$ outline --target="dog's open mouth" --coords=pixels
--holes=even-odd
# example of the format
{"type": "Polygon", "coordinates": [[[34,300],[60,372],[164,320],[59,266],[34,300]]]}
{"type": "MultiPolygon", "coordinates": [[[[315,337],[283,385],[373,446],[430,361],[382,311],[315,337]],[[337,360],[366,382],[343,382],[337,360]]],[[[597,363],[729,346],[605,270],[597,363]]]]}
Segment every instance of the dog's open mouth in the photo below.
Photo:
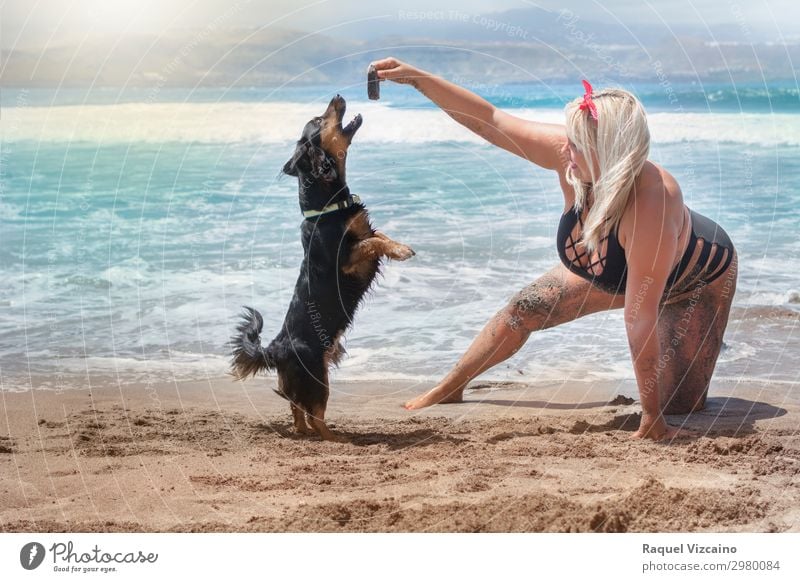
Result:
{"type": "Polygon", "coordinates": [[[362,124],[362,118],[361,114],[357,114],[347,125],[343,127],[342,132],[346,137],[352,137],[362,124]]]}
{"type": "Polygon", "coordinates": [[[342,134],[348,138],[352,138],[361,125],[363,120],[360,114],[357,114],[346,126],[342,126],[342,122],[346,111],[346,100],[338,94],[332,99],[331,104],[334,108],[336,112],[338,124],[342,127],[342,134]]]}

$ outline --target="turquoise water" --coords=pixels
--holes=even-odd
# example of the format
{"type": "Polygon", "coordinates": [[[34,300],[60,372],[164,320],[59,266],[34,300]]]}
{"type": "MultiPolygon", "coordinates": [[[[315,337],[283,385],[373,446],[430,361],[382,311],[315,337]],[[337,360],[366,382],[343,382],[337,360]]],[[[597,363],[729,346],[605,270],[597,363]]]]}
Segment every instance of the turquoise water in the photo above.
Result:
{"type": "MultiPolygon", "coordinates": [[[[349,354],[335,378],[414,378],[431,382],[445,373],[485,322],[512,294],[556,264],[555,231],[563,203],[555,176],[477,139],[407,87],[384,87],[381,102],[366,102],[360,88],[335,87],[201,92],[3,91],[0,163],[0,264],[5,281],[0,290],[0,379],[5,389],[24,387],[43,375],[51,385],[79,385],[88,373],[114,374],[123,382],[218,376],[226,372],[228,340],[242,304],[252,305],[264,313],[266,339],[276,333],[290,299],[301,258],[296,181],[278,175],[305,121],[339,91],[349,100],[347,119],[361,111],[365,120],[348,157],[348,182],[366,203],[377,226],[419,253],[407,263],[391,263],[357,317],[346,343],[349,354]]],[[[800,309],[797,224],[800,220],[800,120],[797,90],[787,87],[704,88],[678,87],[679,103],[671,103],[659,85],[637,88],[651,116],[652,157],[679,178],[687,204],[724,226],[740,254],[740,282],[717,376],[797,383],[800,355],[796,314],[800,309]]],[[[485,377],[551,381],[566,377],[631,380],[632,372],[621,311],[599,314],[534,335],[522,351],[485,377]]],[[[521,117],[558,121],[569,89],[510,86],[475,89],[521,117]]]]}

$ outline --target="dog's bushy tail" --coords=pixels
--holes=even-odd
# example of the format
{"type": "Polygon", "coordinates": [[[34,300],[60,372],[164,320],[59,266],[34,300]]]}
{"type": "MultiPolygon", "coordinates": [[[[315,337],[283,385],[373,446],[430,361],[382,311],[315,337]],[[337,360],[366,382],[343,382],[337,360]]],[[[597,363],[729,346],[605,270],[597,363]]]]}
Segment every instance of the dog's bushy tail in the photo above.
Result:
{"type": "Polygon", "coordinates": [[[231,374],[237,379],[243,380],[263,370],[275,369],[275,362],[269,350],[261,345],[260,336],[263,326],[263,319],[259,311],[244,305],[244,311],[241,315],[241,320],[237,327],[237,335],[231,337],[232,351],[231,374]]]}

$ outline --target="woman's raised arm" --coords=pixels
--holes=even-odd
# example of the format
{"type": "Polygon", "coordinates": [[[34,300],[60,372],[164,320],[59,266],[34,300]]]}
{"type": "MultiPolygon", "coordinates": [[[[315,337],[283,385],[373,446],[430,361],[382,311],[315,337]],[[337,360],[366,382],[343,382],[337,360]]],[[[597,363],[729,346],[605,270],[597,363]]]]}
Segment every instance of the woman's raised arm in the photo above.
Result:
{"type": "Polygon", "coordinates": [[[523,119],[504,112],[476,94],[454,83],[390,57],[372,63],[376,68],[379,79],[412,85],[437,105],[456,121],[491,143],[547,169],[562,170],[566,167],[566,160],[562,151],[567,141],[564,125],[537,122],[523,119]]]}

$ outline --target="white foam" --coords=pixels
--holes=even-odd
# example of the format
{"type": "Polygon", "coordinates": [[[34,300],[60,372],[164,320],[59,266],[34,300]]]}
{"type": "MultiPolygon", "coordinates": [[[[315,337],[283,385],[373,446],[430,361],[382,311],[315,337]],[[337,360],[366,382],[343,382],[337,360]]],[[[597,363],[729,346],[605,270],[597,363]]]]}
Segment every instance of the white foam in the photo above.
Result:
{"type": "Polygon", "coordinates": [[[227,357],[217,354],[196,354],[171,350],[161,357],[139,358],[128,356],[95,356],[64,358],[59,359],[60,372],[71,374],[79,374],[89,370],[94,374],[110,376],[121,374],[126,382],[135,381],[181,379],[191,379],[205,376],[212,377],[220,377],[226,374],[229,364],[227,357]]]}
{"type": "MultiPolygon", "coordinates": [[[[289,102],[250,103],[241,102],[177,103],[57,106],[53,107],[4,107],[4,122],[0,128],[0,135],[4,141],[26,140],[56,142],[86,141],[96,143],[150,143],[179,142],[268,144],[290,142],[298,138],[303,127],[310,118],[321,113],[321,105],[289,102]]],[[[662,112],[648,114],[654,143],[707,142],[758,145],[800,145],[800,115],[785,113],[677,113],[662,112]]],[[[458,124],[438,109],[398,108],[375,103],[352,104],[346,116],[346,122],[357,113],[362,113],[365,122],[357,138],[362,143],[426,143],[443,141],[485,143],[482,139],[458,124]]],[[[562,109],[514,109],[511,113],[522,118],[554,123],[564,123],[562,109]]]]}
{"type": "Polygon", "coordinates": [[[774,306],[795,305],[800,304],[800,291],[793,290],[787,291],[756,291],[750,294],[747,298],[741,305],[742,307],[767,306],[774,306]]]}
{"type": "Polygon", "coordinates": [[[756,348],[744,342],[730,340],[726,340],[726,349],[722,350],[718,358],[718,363],[726,363],[747,358],[751,358],[756,355],[757,351],[756,348]]]}
{"type": "Polygon", "coordinates": [[[699,141],[723,144],[730,143],[771,146],[782,145],[800,145],[800,116],[794,114],[774,113],[726,113],[722,114],[692,113],[652,113],[647,116],[653,142],[664,144],[699,141]]]}

